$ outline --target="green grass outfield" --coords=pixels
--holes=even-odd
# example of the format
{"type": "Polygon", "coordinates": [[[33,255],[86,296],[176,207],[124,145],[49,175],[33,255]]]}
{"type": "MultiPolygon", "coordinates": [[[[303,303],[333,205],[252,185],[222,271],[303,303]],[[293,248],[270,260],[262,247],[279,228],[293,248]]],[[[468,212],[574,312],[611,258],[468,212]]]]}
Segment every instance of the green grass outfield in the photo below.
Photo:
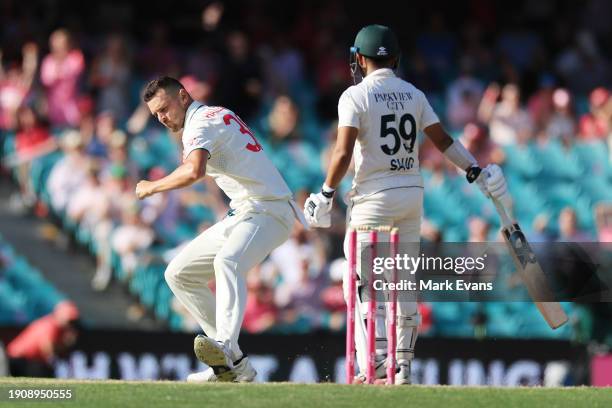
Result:
{"type": "Polygon", "coordinates": [[[414,408],[437,407],[453,408],[460,407],[532,407],[612,407],[612,388],[593,388],[587,387],[565,388],[502,388],[480,387],[416,386],[398,386],[394,387],[355,385],[273,383],[263,384],[210,384],[200,385],[166,381],[161,382],[91,381],[70,380],[66,381],[17,378],[0,378],[0,406],[29,407],[143,407],[196,408],[215,407],[225,408],[242,407],[313,407],[317,408],[330,407],[409,407],[414,408]],[[75,396],[73,400],[64,401],[8,402],[8,389],[27,388],[49,389],[70,388],[75,396]]]}

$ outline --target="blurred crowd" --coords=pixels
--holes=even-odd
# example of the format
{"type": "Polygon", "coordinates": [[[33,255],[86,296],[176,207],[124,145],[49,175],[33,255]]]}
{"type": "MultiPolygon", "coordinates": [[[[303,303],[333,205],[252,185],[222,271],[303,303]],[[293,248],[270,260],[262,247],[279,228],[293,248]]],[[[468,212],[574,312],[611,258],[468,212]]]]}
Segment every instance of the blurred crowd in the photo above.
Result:
{"type": "MultiPolygon", "coordinates": [[[[231,108],[248,123],[301,202],[321,185],[336,134],[336,107],[339,94],[352,83],[348,66],[348,49],[361,23],[372,23],[365,10],[355,11],[349,2],[300,2],[280,6],[274,2],[249,0],[236,2],[188,2],[183,13],[154,1],[145,12],[135,5],[99,4],[86,11],[68,2],[40,3],[30,9],[8,1],[0,18],[0,121],[5,169],[10,170],[20,189],[12,204],[54,220],[96,257],[97,267],[92,287],[103,291],[114,276],[129,282],[143,265],[162,264],[199,231],[226,216],[228,200],[210,179],[190,189],[154,196],[139,204],[133,193],[135,181],[162,177],[178,165],[178,144],[151,116],[139,99],[142,86],[160,73],[178,77],[197,101],[231,108]]],[[[403,53],[398,74],[424,91],[447,129],[470,149],[481,163],[496,162],[508,169],[510,186],[529,186],[535,195],[556,177],[571,191],[549,206],[514,208],[531,236],[539,241],[609,241],[612,234],[611,174],[612,63],[612,30],[608,23],[612,2],[593,0],[580,4],[549,1],[504,5],[499,3],[473,0],[458,15],[436,9],[419,9],[419,16],[406,16],[412,24],[389,23],[399,35],[403,53]],[[558,151],[562,167],[578,168],[573,175],[550,173],[540,159],[558,151]],[[583,145],[598,154],[595,168],[580,154],[583,145]],[[593,192],[576,187],[583,176],[594,176],[593,192]],[[587,200],[578,208],[574,199],[578,196],[587,200]]],[[[344,204],[338,199],[331,230],[305,231],[296,225],[290,240],[277,249],[264,264],[249,273],[249,297],[244,326],[246,331],[340,329],[344,323],[341,277],[343,268],[344,204]]],[[[495,217],[483,215],[479,207],[468,207],[450,215],[439,208],[451,194],[469,200],[462,178],[426,140],[421,141],[421,164],[431,198],[426,199],[422,238],[432,241],[482,241],[498,239],[495,217]]],[[[435,306],[422,304],[423,332],[436,331],[435,306]]],[[[176,302],[170,303],[184,330],[196,329],[187,312],[176,302]]],[[[342,194],[351,186],[349,177],[342,184],[342,194]]],[[[552,199],[558,191],[546,191],[545,196],[552,199]]],[[[523,192],[530,203],[530,191],[523,192]]]]}

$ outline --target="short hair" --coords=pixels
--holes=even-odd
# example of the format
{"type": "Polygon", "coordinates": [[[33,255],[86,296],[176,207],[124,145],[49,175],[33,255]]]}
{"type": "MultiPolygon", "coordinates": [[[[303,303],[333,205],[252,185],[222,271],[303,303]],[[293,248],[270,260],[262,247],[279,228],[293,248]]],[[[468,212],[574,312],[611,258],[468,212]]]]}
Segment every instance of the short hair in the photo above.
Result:
{"type": "Polygon", "coordinates": [[[374,65],[378,68],[393,68],[399,61],[399,56],[383,57],[378,57],[376,58],[365,56],[364,57],[372,61],[374,65]]]}
{"type": "Polygon", "coordinates": [[[177,92],[181,89],[185,89],[183,85],[176,79],[168,76],[161,76],[149,82],[146,86],[144,90],[143,98],[144,102],[149,102],[156,94],[160,89],[167,91],[173,91],[177,92]]]}

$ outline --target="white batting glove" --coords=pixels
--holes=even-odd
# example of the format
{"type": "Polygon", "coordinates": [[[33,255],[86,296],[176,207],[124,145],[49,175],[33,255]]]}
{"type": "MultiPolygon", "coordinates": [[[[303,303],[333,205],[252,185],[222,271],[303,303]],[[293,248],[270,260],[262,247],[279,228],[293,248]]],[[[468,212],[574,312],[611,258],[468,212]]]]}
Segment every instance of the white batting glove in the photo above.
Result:
{"type": "Polygon", "coordinates": [[[304,209],[304,214],[307,221],[311,227],[328,228],[331,226],[331,211],[333,202],[333,198],[327,198],[321,192],[316,194],[311,193],[309,197],[305,202],[304,209]]]}
{"type": "Polygon", "coordinates": [[[479,174],[478,173],[479,168],[475,166],[468,173],[468,181],[474,181],[485,196],[495,199],[501,203],[506,209],[510,210],[512,207],[512,200],[507,188],[507,184],[501,168],[498,165],[492,164],[481,170],[479,174]],[[474,179],[475,174],[479,175],[474,179]],[[478,170],[475,173],[474,170],[478,170]]]}
{"type": "Polygon", "coordinates": [[[489,192],[487,188],[487,183],[488,173],[484,170],[486,169],[481,169],[477,166],[474,166],[470,172],[475,169],[481,171],[475,179],[469,177],[473,177],[472,175],[468,175],[468,180],[470,183],[473,181],[487,198],[491,198],[489,192]]]}
{"type": "Polygon", "coordinates": [[[495,164],[491,164],[484,168],[482,172],[487,174],[485,181],[486,188],[490,196],[498,201],[507,209],[512,209],[512,199],[508,191],[506,180],[500,167],[495,164]]]}

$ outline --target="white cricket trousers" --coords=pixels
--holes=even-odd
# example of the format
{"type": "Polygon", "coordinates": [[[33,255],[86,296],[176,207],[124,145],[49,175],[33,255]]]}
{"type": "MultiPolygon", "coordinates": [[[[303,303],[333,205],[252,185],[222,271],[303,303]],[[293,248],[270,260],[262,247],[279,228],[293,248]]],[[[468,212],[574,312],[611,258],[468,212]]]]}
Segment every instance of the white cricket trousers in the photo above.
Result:
{"type": "MultiPolygon", "coordinates": [[[[349,206],[348,223],[350,227],[363,226],[390,226],[399,228],[400,246],[410,252],[409,256],[418,256],[423,205],[423,187],[403,187],[389,189],[352,201],[349,206]],[[407,243],[414,243],[411,245],[401,245],[407,243]]],[[[413,358],[419,320],[417,303],[412,301],[397,301],[397,343],[396,357],[399,364],[409,361],[413,358]]],[[[360,279],[357,284],[355,331],[355,343],[357,362],[360,368],[360,372],[364,374],[367,366],[367,340],[366,321],[368,302],[361,300],[361,294],[360,279]]],[[[377,365],[383,361],[386,355],[387,343],[385,313],[389,302],[385,304],[377,303],[376,330],[376,345],[377,365]]],[[[359,277],[365,269],[360,266],[360,252],[369,242],[369,232],[360,232],[357,236],[357,270],[359,277]]],[[[348,267],[344,279],[344,296],[348,299],[348,267]]],[[[389,242],[389,234],[379,233],[378,242],[389,242]]],[[[344,247],[345,253],[348,258],[348,233],[345,238],[344,247]]],[[[398,280],[410,278],[402,275],[402,271],[398,269],[398,280]]]]}
{"type": "Polygon", "coordinates": [[[247,301],[246,273],[265,259],[271,251],[287,240],[295,219],[294,213],[288,201],[262,201],[247,204],[197,236],[171,261],[165,272],[165,278],[173,293],[194,317],[206,335],[224,343],[232,352],[234,361],[241,357],[242,353],[238,345],[238,339],[247,301]],[[208,287],[208,282],[214,278],[216,286],[216,297],[208,287]]]}

